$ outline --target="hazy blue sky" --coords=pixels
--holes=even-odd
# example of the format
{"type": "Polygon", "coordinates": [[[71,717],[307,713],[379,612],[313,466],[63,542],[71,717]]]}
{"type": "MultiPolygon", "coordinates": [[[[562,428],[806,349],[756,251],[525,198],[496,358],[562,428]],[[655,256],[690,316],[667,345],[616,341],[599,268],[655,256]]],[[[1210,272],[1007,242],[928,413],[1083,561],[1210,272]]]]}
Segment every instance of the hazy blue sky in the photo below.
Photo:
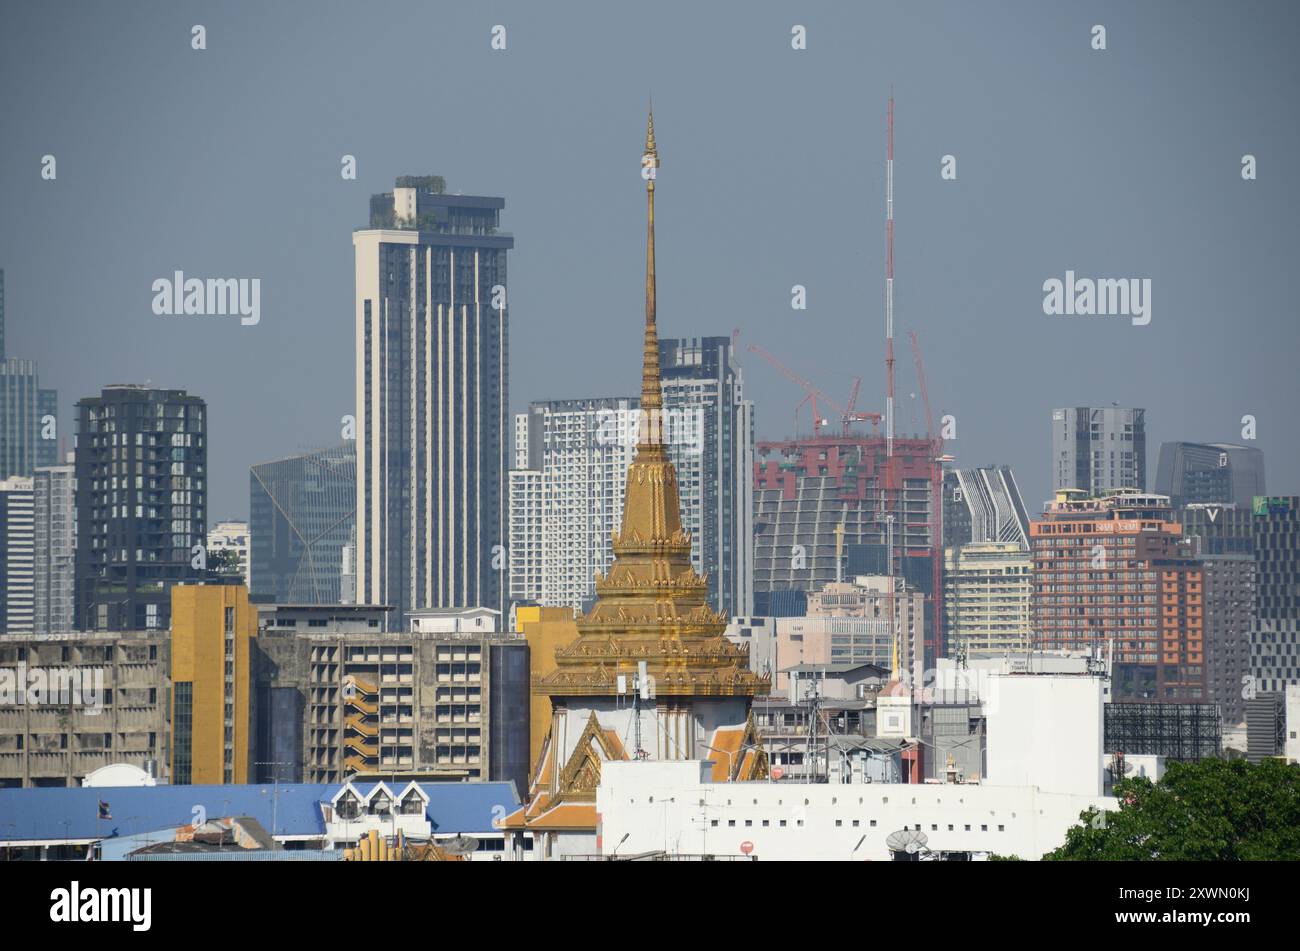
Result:
{"type": "MultiPolygon", "coordinates": [[[[353,411],[353,228],[367,223],[368,198],[402,174],[441,173],[452,191],[504,196],[503,227],[517,237],[510,261],[511,401],[635,393],[642,314],[644,195],[638,167],[647,95],[653,90],[662,167],[657,191],[660,331],[673,336],[741,333],[836,395],[863,375],[862,409],[883,408],[884,104],[893,83],[896,99],[896,258],[900,432],[922,424],[906,330],[919,332],[935,414],[955,414],[960,464],[1012,463],[1033,510],[1048,493],[1051,407],[1113,401],[1148,408],[1149,482],[1162,439],[1239,440],[1242,415],[1256,415],[1272,493],[1300,492],[1300,425],[1296,417],[1297,91],[1297,6],[1285,3],[560,3],[527,3],[6,3],[0,13],[0,265],[7,273],[8,354],[38,359],[44,384],[59,388],[63,429],[70,434],[75,400],[119,381],[188,388],[210,405],[211,518],[247,515],[248,465],[338,441],[340,416],[353,411]],[[1070,269],[1081,276],[1153,280],[1152,323],[1044,316],[1042,282],[1070,269]],[[260,277],[262,322],[154,316],[151,283],[177,269],[198,277],[260,277]],[[1258,156],[1258,181],[1241,180],[1242,154],[1258,156]],[[357,156],[358,180],[340,179],[341,155],[357,156]],[[57,181],[41,181],[41,156],[57,156],[57,181]],[[940,180],[942,155],[956,155],[958,180],[940,180]],[[807,286],[808,310],[791,310],[790,287],[807,286]],[[1090,27],[1107,27],[1107,51],[1090,49],[1090,27]],[[191,50],[191,25],[207,27],[207,50],[191,50]],[[807,50],[791,50],[792,25],[807,26],[807,50]],[[492,25],[507,27],[507,50],[490,49],[492,25]]],[[[751,354],[744,367],[763,438],[788,435],[799,391],[751,354]]]]}

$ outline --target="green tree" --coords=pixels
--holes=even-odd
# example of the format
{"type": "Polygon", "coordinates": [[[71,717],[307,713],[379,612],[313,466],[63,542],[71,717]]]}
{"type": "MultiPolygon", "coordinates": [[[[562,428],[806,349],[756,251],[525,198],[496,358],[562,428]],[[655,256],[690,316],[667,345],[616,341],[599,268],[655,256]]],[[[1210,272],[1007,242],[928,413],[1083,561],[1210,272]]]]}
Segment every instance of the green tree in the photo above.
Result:
{"type": "Polygon", "coordinates": [[[208,549],[206,564],[210,574],[219,576],[238,575],[242,573],[239,555],[235,549],[208,549]]]}
{"type": "Polygon", "coordinates": [[[1214,759],[1193,763],[1172,763],[1158,784],[1141,777],[1121,780],[1114,788],[1121,805],[1118,811],[1085,810],[1080,816],[1081,824],[1070,829],[1064,845],[1043,857],[1047,860],[1159,860],[1182,861],[1300,860],[1300,768],[1272,758],[1254,766],[1244,760],[1228,761],[1214,759]]]}

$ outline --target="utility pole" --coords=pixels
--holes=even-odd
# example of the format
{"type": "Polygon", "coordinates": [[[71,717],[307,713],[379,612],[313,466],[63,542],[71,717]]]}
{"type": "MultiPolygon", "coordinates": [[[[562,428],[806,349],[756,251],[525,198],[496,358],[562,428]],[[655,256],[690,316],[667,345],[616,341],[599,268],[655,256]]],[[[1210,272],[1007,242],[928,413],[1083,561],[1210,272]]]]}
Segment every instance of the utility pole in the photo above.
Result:
{"type": "MultiPolygon", "coordinates": [[[[278,788],[279,768],[273,769],[273,802],[272,825],[270,833],[273,840],[276,833],[278,818],[278,788]]],[[[292,763],[280,761],[259,761],[254,763],[255,766],[269,766],[274,767],[291,766],[292,763]]]]}

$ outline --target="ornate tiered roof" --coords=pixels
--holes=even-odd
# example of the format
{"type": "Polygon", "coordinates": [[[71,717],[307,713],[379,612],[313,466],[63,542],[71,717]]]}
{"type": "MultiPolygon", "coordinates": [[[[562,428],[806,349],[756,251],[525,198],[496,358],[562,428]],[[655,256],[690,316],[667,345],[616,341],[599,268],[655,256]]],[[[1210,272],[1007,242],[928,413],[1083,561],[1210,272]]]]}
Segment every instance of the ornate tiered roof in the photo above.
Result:
{"type": "Polygon", "coordinates": [[[677,476],[666,447],[656,314],[654,192],[659,161],[651,111],[648,120],[642,167],[647,189],[646,313],[645,317],[640,427],[635,457],[628,470],[622,524],[613,538],[614,561],[607,575],[596,575],[596,601],[589,613],[577,620],[579,638],[555,652],[556,670],[534,682],[534,692],[554,697],[615,695],[618,675],[634,673],[644,660],[660,697],[717,696],[751,696],[768,693],[771,681],[750,671],[748,652],[722,635],[728,619],[709,606],[707,581],[691,564],[691,536],[682,528],[677,476]]]}

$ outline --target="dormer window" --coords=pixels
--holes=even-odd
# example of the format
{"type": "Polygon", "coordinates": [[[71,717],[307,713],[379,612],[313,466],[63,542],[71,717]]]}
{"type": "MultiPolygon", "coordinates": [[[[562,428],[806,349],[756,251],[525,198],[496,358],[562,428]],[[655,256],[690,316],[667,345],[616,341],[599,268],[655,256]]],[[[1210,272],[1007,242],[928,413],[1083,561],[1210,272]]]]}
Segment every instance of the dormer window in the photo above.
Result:
{"type": "Polygon", "coordinates": [[[357,818],[360,812],[360,804],[358,799],[350,791],[341,797],[337,804],[336,810],[339,818],[344,819],[353,819],[357,818]]]}
{"type": "Polygon", "coordinates": [[[415,790],[411,790],[402,801],[400,812],[404,815],[419,815],[423,813],[424,809],[424,802],[415,790]]]}

